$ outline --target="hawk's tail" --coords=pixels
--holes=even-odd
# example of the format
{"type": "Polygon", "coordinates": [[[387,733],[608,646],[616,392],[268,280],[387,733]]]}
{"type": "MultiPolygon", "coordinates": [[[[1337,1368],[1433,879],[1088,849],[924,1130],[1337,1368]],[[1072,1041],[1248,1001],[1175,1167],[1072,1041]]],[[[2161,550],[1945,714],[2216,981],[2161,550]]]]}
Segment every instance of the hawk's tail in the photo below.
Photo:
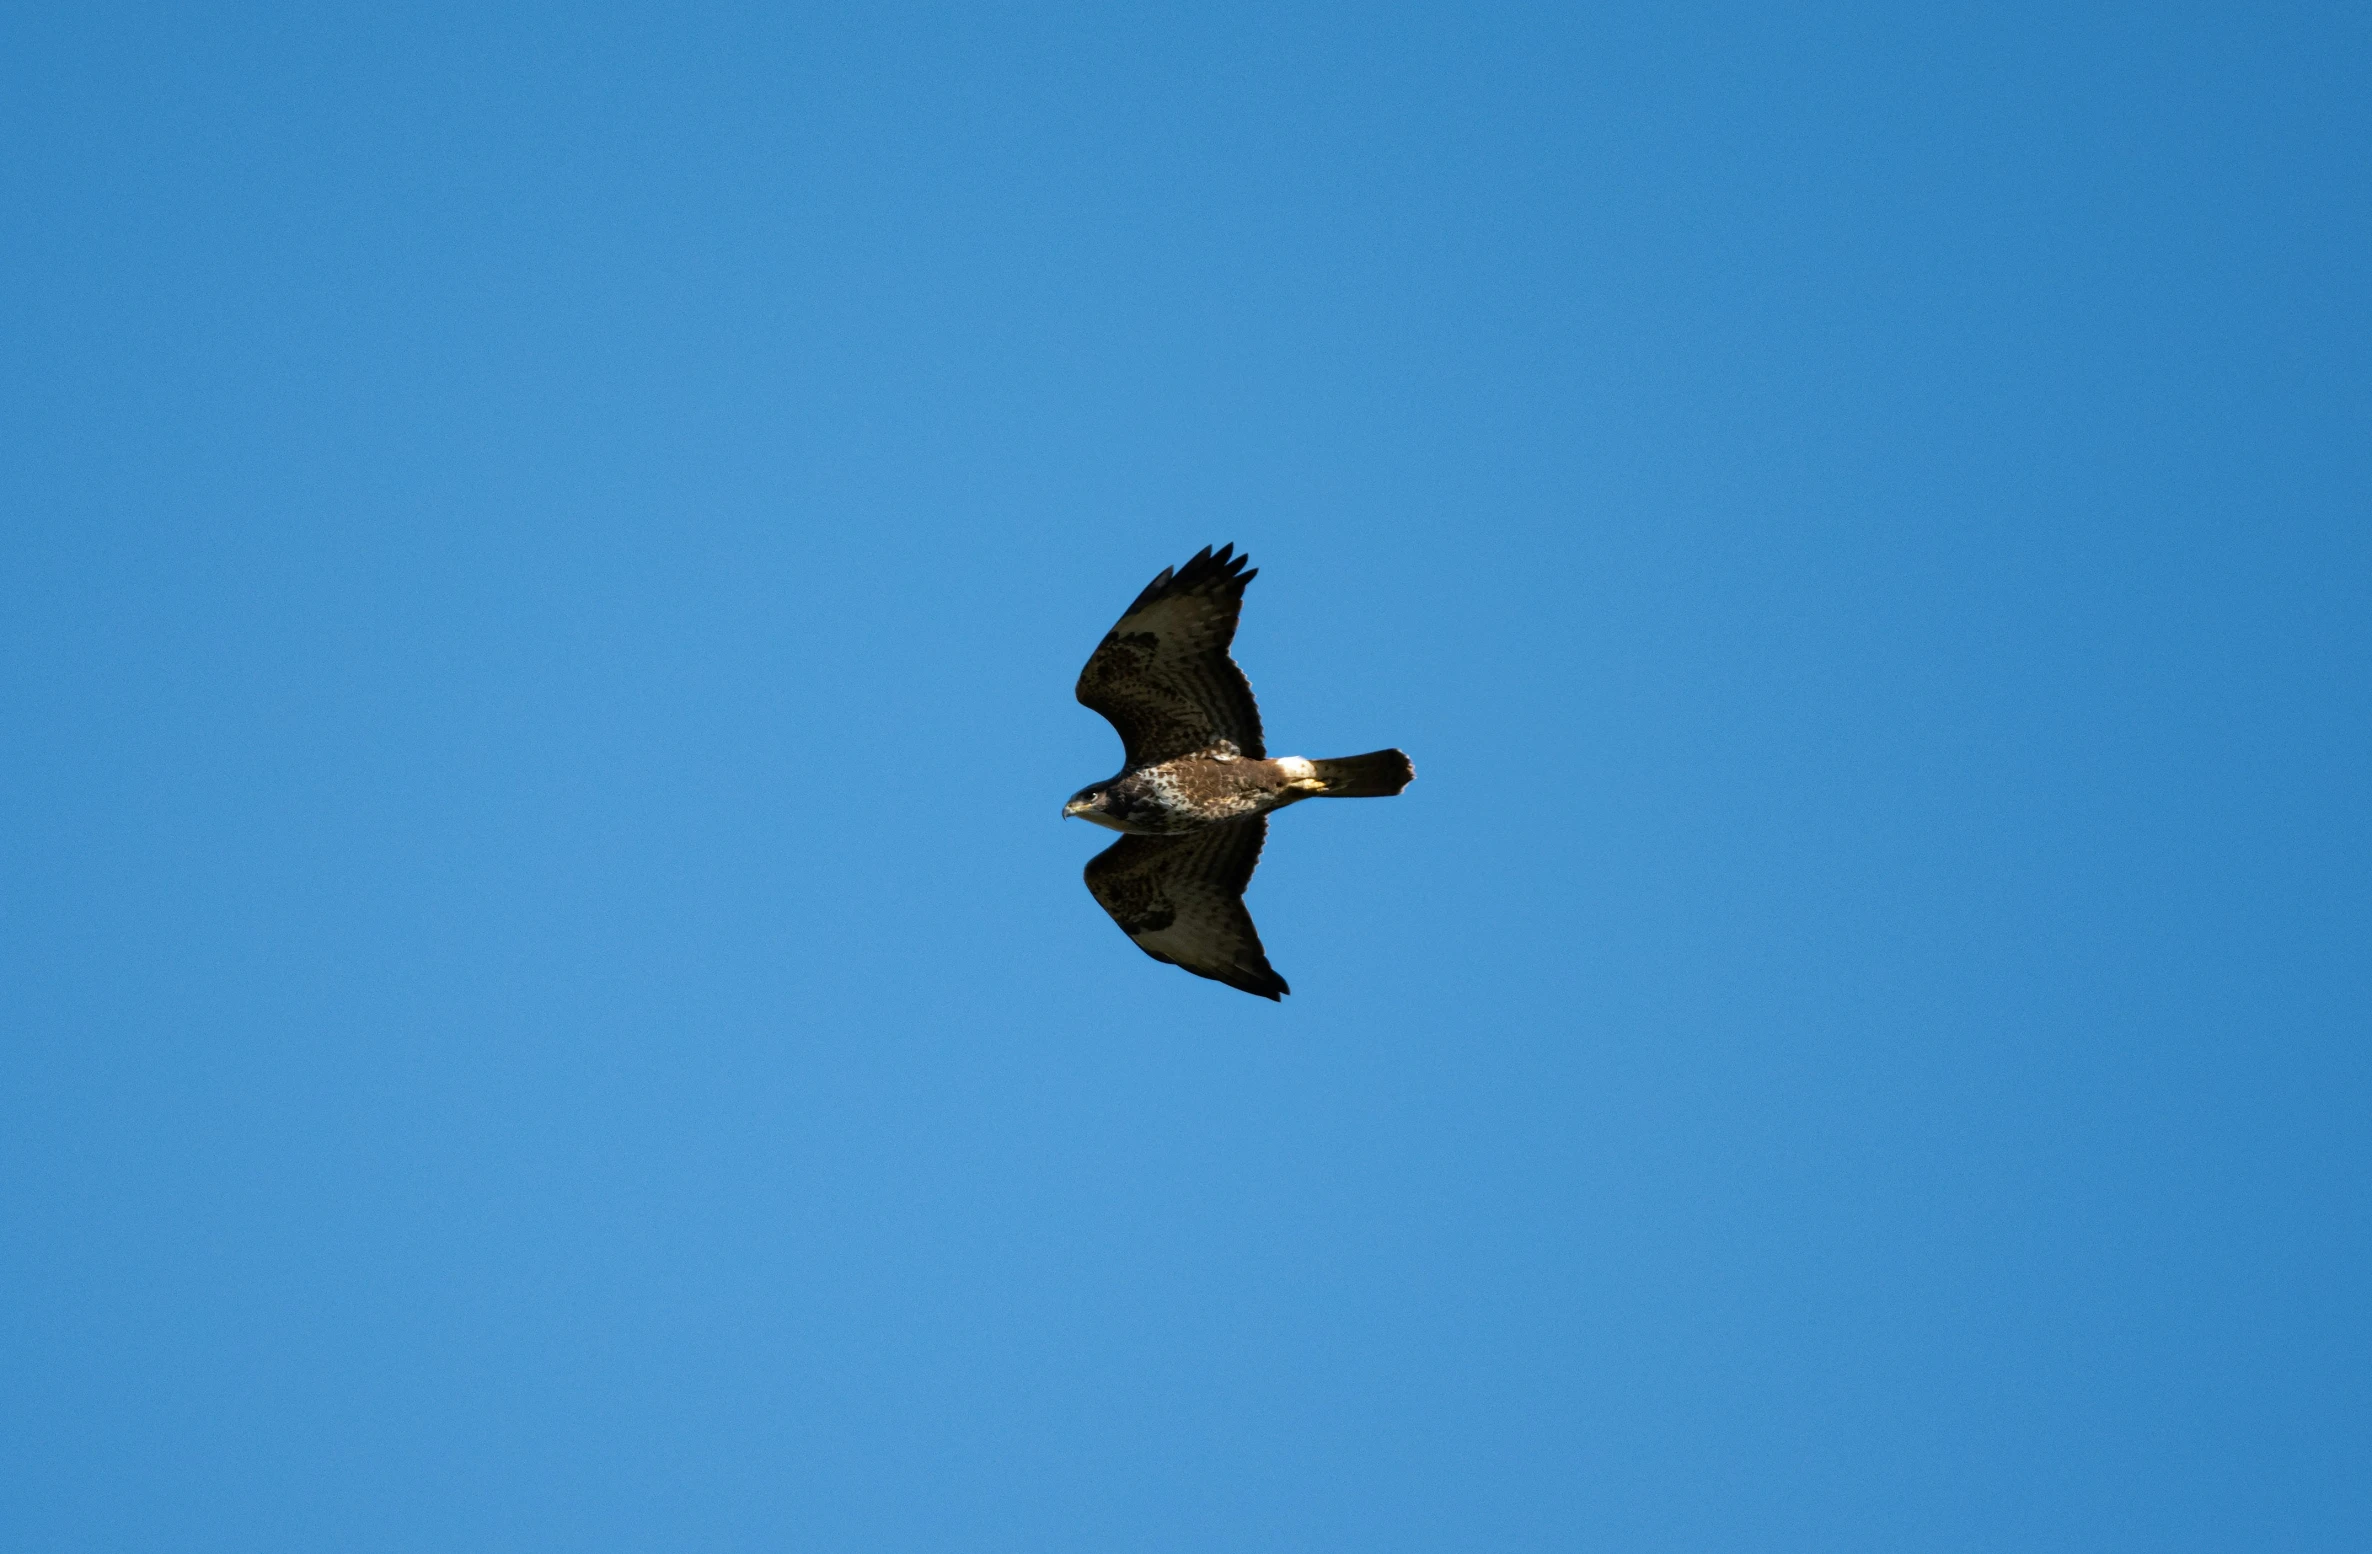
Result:
{"type": "Polygon", "coordinates": [[[1396,748],[1343,758],[1313,761],[1314,775],[1325,786],[1320,796],[1343,797],[1397,796],[1414,778],[1413,765],[1406,754],[1396,748]]]}

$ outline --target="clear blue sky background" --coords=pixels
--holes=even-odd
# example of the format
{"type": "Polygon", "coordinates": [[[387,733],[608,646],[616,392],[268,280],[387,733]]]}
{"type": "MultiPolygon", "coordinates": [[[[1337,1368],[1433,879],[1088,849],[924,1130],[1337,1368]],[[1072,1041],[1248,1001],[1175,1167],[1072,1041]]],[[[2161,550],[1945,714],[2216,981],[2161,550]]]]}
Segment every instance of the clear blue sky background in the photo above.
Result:
{"type": "Polygon", "coordinates": [[[0,35],[0,350],[6,1055],[0,1070],[0,1534],[25,1551],[870,1550],[2349,1551],[2372,1547],[2372,693],[2372,26],[2361,6],[281,7],[15,6],[0,35]],[[1421,778],[1404,798],[1283,816],[1250,899],[1294,997],[1278,1008],[1143,959],[1078,884],[1101,835],[1055,815],[1117,743],[1069,694],[1083,655],[1154,571],[1230,539],[1260,564],[1238,646],[1284,751],[1411,750],[1421,778]]]}

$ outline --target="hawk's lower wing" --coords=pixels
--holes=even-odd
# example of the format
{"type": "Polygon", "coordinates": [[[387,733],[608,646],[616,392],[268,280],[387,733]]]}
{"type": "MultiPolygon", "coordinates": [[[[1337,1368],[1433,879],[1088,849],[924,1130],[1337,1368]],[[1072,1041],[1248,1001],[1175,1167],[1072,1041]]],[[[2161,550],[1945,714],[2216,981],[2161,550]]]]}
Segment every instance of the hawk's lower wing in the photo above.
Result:
{"type": "Polygon", "coordinates": [[[1252,994],[1277,1000],[1290,989],[1269,964],[1241,897],[1257,862],[1266,833],[1266,817],[1256,816],[1223,823],[1180,837],[1127,836],[1089,862],[1084,876],[1091,893],[1131,939],[1151,957],[1252,994]]]}

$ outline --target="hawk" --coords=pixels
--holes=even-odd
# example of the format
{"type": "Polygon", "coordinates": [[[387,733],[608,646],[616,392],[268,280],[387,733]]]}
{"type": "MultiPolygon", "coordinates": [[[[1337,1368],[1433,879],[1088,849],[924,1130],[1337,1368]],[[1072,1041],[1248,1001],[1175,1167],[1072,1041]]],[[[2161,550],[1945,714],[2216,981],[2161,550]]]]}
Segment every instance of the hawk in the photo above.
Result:
{"type": "Polygon", "coordinates": [[[1181,568],[1163,570],[1142,592],[1092,654],[1077,683],[1076,699],[1111,722],[1125,745],[1121,773],[1077,792],[1062,812],[1125,834],[1086,866],[1087,888],[1129,938],[1154,959],[1274,1001],[1290,990],[1269,964],[1242,898],[1264,843],[1269,812],[1306,798],[1396,796],[1414,778],[1412,762],[1397,748],[1330,760],[1266,756],[1258,710],[1247,680],[1229,655],[1244,591],[1256,572],[1231,546],[1200,551],[1181,568]]]}

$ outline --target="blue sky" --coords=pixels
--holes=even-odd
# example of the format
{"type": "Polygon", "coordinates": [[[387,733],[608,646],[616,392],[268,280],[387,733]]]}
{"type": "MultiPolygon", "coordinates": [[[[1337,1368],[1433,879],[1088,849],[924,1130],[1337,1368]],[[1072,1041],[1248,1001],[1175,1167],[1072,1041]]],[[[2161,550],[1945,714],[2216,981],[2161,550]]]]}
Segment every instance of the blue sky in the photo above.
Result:
{"type": "Polygon", "coordinates": [[[0,1074],[0,1528],[27,1550],[2349,1550],[2372,1542],[2369,934],[2371,26],[2347,7],[1605,7],[17,8],[0,27],[0,351],[6,1051],[0,1074]],[[1420,781],[1393,802],[1304,806],[1281,818],[1249,900],[1294,995],[1279,1008],[1150,963],[1110,927],[1077,879],[1102,837],[1055,814],[1117,751],[1069,689],[1084,654],[1155,571],[1228,540],[1260,565],[1237,646],[1282,751],[1410,750],[1420,781]]]}

